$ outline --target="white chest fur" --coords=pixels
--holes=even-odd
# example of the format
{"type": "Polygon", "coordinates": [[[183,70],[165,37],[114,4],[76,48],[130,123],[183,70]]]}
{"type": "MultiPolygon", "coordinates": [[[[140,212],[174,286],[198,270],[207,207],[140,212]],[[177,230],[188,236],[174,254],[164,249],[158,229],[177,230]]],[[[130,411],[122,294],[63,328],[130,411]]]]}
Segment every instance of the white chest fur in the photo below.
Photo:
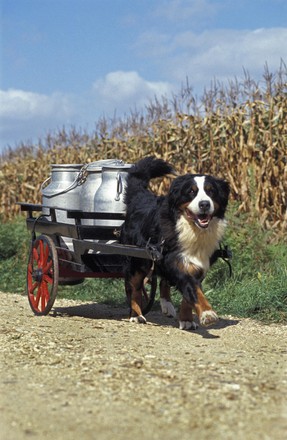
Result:
{"type": "Polygon", "coordinates": [[[191,263],[197,266],[203,270],[205,274],[210,267],[209,260],[214,251],[217,249],[222,238],[227,224],[226,220],[214,217],[210,222],[208,229],[201,229],[192,223],[191,223],[182,215],[177,222],[176,226],[179,242],[182,250],[181,254],[184,263],[189,264],[191,263]]]}

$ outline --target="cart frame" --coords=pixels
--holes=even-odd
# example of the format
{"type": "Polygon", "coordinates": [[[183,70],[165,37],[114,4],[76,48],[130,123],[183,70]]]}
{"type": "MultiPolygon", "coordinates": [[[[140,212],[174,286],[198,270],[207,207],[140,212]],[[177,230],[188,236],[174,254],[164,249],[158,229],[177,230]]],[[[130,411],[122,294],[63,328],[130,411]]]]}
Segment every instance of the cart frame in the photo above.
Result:
{"type": "MultiPolygon", "coordinates": [[[[25,203],[19,202],[21,211],[26,213],[26,222],[27,228],[31,233],[31,244],[27,268],[27,284],[26,288],[29,302],[33,312],[37,315],[47,315],[52,308],[56,298],[59,284],[67,284],[80,282],[87,278],[124,278],[123,262],[126,257],[148,259],[155,262],[162,258],[161,245],[155,246],[149,243],[144,247],[119,244],[120,227],[86,225],[81,222],[85,219],[102,220],[117,220],[124,221],[126,215],[119,213],[103,213],[85,212],[78,210],[70,210],[38,204],[25,203]],[[58,210],[65,211],[68,219],[73,219],[74,223],[63,223],[57,221],[57,214],[58,210]],[[65,240],[69,241],[70,246],[65,245],[65,240]],[[43,207],[47,213],[42,214],[43,207]]],[[[152,270],[142,289],[143,307],[143,314],[148,313],[154,302],[157,285],[156,274],[152,270]]]]}

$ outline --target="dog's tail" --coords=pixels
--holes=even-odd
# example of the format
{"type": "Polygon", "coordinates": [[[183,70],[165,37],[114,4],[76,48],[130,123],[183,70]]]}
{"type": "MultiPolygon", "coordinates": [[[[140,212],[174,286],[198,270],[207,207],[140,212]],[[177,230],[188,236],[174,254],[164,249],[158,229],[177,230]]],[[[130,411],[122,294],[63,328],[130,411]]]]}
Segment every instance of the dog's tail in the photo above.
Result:
{"type": "Polygon", "coordinates": [[[150,156],[142,159],[138,162],[130,169],[129,174],[127,180],[127,185],[125,193],[125,202],[128,203],[130,198],[138,191],[145,189],[147,189],[150,180],[158,177],[162,177],[168,174],[176,174],[174,168],[168,163],[162,159],[158,159],[153,156],[150,156]]]}
{"type": "Polygon", "coordinates": [[[175,173],[173,167],[165,161],[161,159],[158,159],[153,156],[150,156],[142,159],[133,166],[128,174],[130,175],[129,180],[132,178],[135,178],[139,180],[146,186],[148,185],[149,181],[153,178],[161,177],[167,174],[175,173]]]}

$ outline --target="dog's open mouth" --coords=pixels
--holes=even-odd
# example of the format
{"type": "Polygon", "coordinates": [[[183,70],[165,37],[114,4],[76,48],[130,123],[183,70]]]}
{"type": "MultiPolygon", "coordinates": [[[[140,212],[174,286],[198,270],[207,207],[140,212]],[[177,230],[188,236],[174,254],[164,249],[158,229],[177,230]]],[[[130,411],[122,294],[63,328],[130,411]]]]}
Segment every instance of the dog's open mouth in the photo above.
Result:
{"type": "Polygon", "coordinates": [[[204,229],[208,227],[211,219],[212,219],[212,216],[208,214],[199,214],[197,215],[193,213],[192,213],[187,207],[185,211],[188,218],[194,221],[195,224],[199,227],[204,229]]]}

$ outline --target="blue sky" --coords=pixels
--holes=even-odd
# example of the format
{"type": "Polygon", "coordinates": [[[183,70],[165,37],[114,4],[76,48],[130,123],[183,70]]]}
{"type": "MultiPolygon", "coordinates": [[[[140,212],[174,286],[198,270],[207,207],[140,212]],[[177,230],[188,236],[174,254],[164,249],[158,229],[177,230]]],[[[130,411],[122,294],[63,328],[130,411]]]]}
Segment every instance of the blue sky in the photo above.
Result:
{"type": "Polygon", "coordinates": [[[7,145],[13,147],[22,141],[34,141],[63,126],[68,128],[72,125],[92,131],[98,118],[104,115],[112,118],[115,113],[120,116],[134,108],[141,109],[155,96],[170,96],[177,93],[187,77],[196,95],[200,97],[204,87],[208,88],[214,77],[223,82],[234,78],[243,79],[243,66],[254,79],[261,79],[266,61],[270,70],[276,72],[282,59],[287,63],[287,0],[62,0],[0,0],[1,10],[1,43],[0,116],[0,151],[7,145]]]}

